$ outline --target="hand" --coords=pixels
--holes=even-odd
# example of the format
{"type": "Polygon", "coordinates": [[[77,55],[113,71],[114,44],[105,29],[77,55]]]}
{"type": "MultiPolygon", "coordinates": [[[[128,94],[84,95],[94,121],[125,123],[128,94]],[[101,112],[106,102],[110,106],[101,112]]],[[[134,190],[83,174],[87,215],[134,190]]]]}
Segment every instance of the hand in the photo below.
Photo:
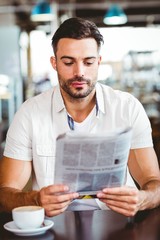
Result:
{"type": "Polygon", "coordinates": [[[100,191],[97,195],[100,201],[104,202],[109,208],[128,217],[134,216],[140,208],[144,200],[145,195],[145,191],[140,191],[136,188],[132,187],[124,186],[123,187],[107,188],[103,189],[101,193],[100,191]]]}
{"type": "Polygon", "coordinates": [[[71,202],[72,200],[79,197],[79,194],[77,193],[65,193],[69,190],[68,186],[64,185],[51,185],[41,189],[39,192],[39,202],[42,207],[44,207],[46,216],[51,217],[59,214],[65,211],[68,206],[71,202]]]}

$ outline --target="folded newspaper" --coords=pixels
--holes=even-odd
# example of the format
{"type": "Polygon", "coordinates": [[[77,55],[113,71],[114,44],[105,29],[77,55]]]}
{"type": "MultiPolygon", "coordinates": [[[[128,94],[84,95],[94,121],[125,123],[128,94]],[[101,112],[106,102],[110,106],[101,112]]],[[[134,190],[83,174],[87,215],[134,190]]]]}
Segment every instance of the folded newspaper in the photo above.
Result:
{"type": "Polygon", "coordinates": [[[126,178],[126,171],[128,158],[131,142],[132,128],[128,128],[120,131],[112,132],[105,134],[75,134],[74,131],[63,135],[61,135],[57,138],[56,149],[55,176],[54,183],[58,184],[63,183],[68,185],[70,189],[70,192],[79,192],[80,195],[95,195],[99,191],[106,187],[112,187],[121,186],[125,184],[126,178]]]}

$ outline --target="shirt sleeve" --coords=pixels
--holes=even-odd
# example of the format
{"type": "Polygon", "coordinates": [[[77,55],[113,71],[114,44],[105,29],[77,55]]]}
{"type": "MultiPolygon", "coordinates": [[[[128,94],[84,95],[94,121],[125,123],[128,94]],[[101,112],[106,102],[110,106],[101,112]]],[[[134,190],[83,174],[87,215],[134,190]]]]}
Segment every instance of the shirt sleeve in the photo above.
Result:
{"type": "Polygon", "coordinates": [[[131,125],[133,129],[133,134],[132,138],[131,149],[148,147],[152,147],[153,146],[152,135],[152,131],[150,122],[148,117],[142,105],[139,100],[132,96],[130,99],[130,110],[129,110],[131,125]]]}
{"type": "Polygon", "coordinates": [[[31,117],[28,110],[29,105],[25,101],[15,115],[13,120],[8,130],[6,138],[6,142],[4,152],[4,156],[20,160],[31,161],[32,159],[32,139],[31,141],[32,130],[31,117]]]}

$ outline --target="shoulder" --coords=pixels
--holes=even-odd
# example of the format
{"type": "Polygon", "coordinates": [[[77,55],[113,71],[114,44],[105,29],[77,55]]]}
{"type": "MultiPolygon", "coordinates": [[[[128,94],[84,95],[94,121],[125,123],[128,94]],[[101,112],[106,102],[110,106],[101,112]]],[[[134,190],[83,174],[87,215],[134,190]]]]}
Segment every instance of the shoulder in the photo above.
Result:
{"type": "Polygon", "coordinates": [[[120,104],[120,102],[124,102],[128,103],[130,102],[135,103],[139,102],[139,100],[131,94],[127,92],[121,90],[113,89],[112,87],[102,84],[98,83],[96,87],[98,91],[102,95],[103,93],[104,98],[108,101],[106,102],[111,102],[113,105],[113,103],[118,101],[120,104]]]}
{"type": "Polygon", "coordinates": [[[46,110],[50,108],[50,104],[52,99],[52,96],[55,90],[55,87],[42,93],[28,99],[21,105],[18,111],[33,112],[39,110],[46,109],[46,110]]]}
{"type": "Polygon", "coordinates": [[[28,99],[24,102],[22,104],[15,114],[14,119],[19,120],[17,119],[21,119],[24,121],[29,121],[30,123],[31,119],[33,119],[42,117],[44,118],[50,110],[51,108],[51,104],[52,96],[54,92],[54,88],[51,89],[46,91],[36,96],[32,97],[28,99]]]}
{"type": "Polygon", "coordinates": [[[51,89],[46,91],[41,93],[42,94],[39,94],[26,100],[23,104],[24,105],[34,105],[32,104],[36,105],[40,105],[43,104],[41,105],[48,103],[48,99],[49,101],[52,97],[53,91],[54,93],[55,88],[53,88],[51,89]]]}

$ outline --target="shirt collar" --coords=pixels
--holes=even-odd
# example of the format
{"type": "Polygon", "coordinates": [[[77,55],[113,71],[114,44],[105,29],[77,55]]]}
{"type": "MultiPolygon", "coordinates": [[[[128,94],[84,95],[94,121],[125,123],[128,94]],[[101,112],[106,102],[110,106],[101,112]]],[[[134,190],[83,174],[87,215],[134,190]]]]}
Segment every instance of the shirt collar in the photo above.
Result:
{"type": "MultiPolygon", "coordinates": [[[[63,99],[61,94],[59,85],[57,85],[54,90],[53,104],[54,104],[56,111],[57,112],[59,112],[66,108],[65,107],[63,99]]],[[[98,108],[98,112],[101,111],[103,113],[105,113],[104,100],[104,98],[102,88],[100,83],[96,83],[96,103],[98,108]]]]}
{"type": "Polygon", "coordinates": [[[53,103],[55,107],[57,113],[58,112],[59,112],[63,110],[64,109],[65,109],[64,101],[63,100],[60,90],[59,84],[57,85],[56,85],[54,90],[53,97],[53,103]]]}
{"type": "Polygon", "coordinates": [[[102,111],[100,112],[105,113],[104,101],[104,97],[102,89],[101,84],[97,82],[96,85],[96,99],[98,107],[98,111],[102,111]]]}

